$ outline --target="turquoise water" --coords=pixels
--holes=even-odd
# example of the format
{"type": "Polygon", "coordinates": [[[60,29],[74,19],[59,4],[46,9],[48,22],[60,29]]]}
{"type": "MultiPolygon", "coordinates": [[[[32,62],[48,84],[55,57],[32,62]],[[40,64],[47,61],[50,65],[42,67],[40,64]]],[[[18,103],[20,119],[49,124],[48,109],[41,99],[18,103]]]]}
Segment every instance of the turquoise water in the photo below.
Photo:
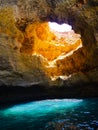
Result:
{"type": "Polygon", "coordinates": [[[36,101],[23,104],[16,105],[5,108],[0,109],[0,130],[68,130],[66,129],[71,130],[98,130],[98,99],[54,99],[52,100],[48,100],[36,101]]]}

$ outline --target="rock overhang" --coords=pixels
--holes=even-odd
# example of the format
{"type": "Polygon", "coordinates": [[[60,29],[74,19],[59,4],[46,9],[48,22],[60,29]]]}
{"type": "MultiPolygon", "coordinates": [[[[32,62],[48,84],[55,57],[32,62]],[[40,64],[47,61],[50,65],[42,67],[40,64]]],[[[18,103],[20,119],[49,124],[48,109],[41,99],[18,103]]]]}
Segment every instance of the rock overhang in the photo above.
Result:
{"type": "MultiPolygon", "coordinates": [[[[76,1],[75,0],[73,1],[71,0],[68,2],[64,0],[63,1],[59,1],[55,0],[56,1],[51,1],[45,0],[40,2],[36,0],[32,1],[27,1],[23,2],[22,0],[18,0],[14,2],[10,1],[10,5],[8,2],[2,3],[1,10],[5,9],[4,17],[8,19],[5,19],[11,23],[11,24],[12,25],[8,26],[9,23],[5,21],[3,29],[1,25],[1,34],[4,29],[3,34],[4,34],[12,40],[13,39],[12,44],[10,40],[10,48],[12,53],[14,53],[14,58],[18,59],[13,61],[13,60],[12,56],[10,59],[10,54],[7,54],[8,58],[8,62],[12,68],[12,71],[19,73],[23,75],[24,79],[19,79],[18,77],[19,82],[23,82],[26,78],[26,80],[30,79],[31,82],[33,78],[37,82],[36,78],[40,77],[40,80],[43,80],[43,74],[46,70],[43,65],[43,61],[41,57],[37,57],[33,56],[33,60],[30,54],[26,55],[20,53],[20,49],[22,51],[21,47],[24,43],[28,48],[33,49],[33,48],[29,41],[31,41],[27,38],[25,38],[25,30],[34,23],[40,22],[41,23],[47,22],[52,21],[50,22],[65,23],[69,23],[77,33],[80,33],[83,45],[84,46],[77,51],[71,56],[66,58],[66,60],[63,59],[56,62],[57,67],[59,68],[50,68],[44,75],[46,81],[47,79],[47,73],[50,75],[54,76],[54,73],[57,73],[62,76],[67,75],[67,76],[82,72],[83,74],[90,70],[90,69],[94,68],[98,65],[96,61],[97,57],[96,55],[95,57],[96,47],[96,39],[95,34],[96,30],[95,28],[96,22],[93,26],[89,21],[92,17],[91,13],[92,14],[96,14],[96,10],[88,5],[82,5],[82,4],[77,7],[76,5],[76,1]],[[34,62],[35,58],[37,60],[35,66],[35,60],[34,62]],[[12,18],[15,20],[11,22],[12,18]],[[26,76],[26,72],[27,74],[29,76],[26,76]],[[89,9],[91,9],[92,8],[91,12],[89,9]],[[13,13],[13,18],[12,17],[11,19],[12,15],[13,13]],[[89,14],[89,17],[86,16],[89,14]],[[14,32],[13,34],[13,30],[15,30],[14,32]],[[38,70],[36,71],[34,72],[34,70],[38,70]],[[32,69],[33,71],[31,74],[32,69]],[[7,4],[7,9],[6,7],[7,4]]],[[[44,63],[47,65],[46,61],[44,59],[44,63]]],[[[7,83],[9,81],[9,77],[8,79],[7,83]]],[[[50,79],[49,82],[51,82],[50,79]]],[[[1,22],[2,24],[2,19],[1,22]]]]}

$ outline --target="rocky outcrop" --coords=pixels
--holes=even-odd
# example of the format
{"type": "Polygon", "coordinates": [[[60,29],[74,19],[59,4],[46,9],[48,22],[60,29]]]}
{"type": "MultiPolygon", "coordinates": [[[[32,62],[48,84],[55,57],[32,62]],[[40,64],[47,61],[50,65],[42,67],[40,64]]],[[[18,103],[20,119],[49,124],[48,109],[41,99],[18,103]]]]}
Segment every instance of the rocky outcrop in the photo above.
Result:
{"type": "MultiPolygon", "coordinates": [[[[76,2],[76,0],[53,0],[55,1],[49,0],[32,0],[34,1],[29,0],[23,1],[25,0],[6,0],[2,1],[0,1],[0,86],[13,86],[11,87],[19,86],[26,87],[35,85],[39,85],[44,86],[49,88],[54,86],[61,87],[77,86],[81,86],[85,87],[86,86],[98,84],[98,25],[98,7],[96,1],[92,1],[93,3],[92,5],[90,0],[81,3],[81,1],[76,2]],[[42,23],[52,21],[60,23],[67,23],[71,25],[76,33],[79,33],[81,36],[83,47],[73,52],[73,54],[66,57],[66,58],[55,61],[55,66],[47,69],[47,61],[40,56],[32,55],[29,50],[33,49],[33,41],[31,45],[32,38],[31,40],[27,37],[26,32],[27,28],[34,23],[42,23]],[[59,76],[55,78],[57,79],[52,81],[50,77],[59,76]],[[23,49],[27,51],[27,53],[22,53],[23,49]]],[[[94,90],[92,94],[94,96],[94,90]]]]}

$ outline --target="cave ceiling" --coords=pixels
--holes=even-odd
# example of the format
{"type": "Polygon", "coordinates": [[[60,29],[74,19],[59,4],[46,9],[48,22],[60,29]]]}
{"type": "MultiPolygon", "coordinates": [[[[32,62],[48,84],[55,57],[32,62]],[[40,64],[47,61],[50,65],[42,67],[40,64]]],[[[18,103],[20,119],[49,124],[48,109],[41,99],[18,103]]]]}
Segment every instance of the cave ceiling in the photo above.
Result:
{"type": "MultiPolygon", "coordinates": [[[[0,43],[0,55],[1,59],[0,64],[0,81],[7,84],[8,84],[10,80],[13,85],[20,84],[25,81],[26,83],[30,82],[34,83],[43,82],[51,82],[51,76],[54,80],[56,76],[60,78],[63,77],[63,79],[77,73],[82,73],[82,78],[88,72],[98,66],[98,36],[98,6],[96,1],[82,0],[53,0],[25,0],[27,1],[21,0],[5,0],[0,2],[0,43]],[[49,22],[55,22],[59,24],[65,23],[71,25],[72,27],[72,37],[75,36],[73,39],[77,41],[74,42],[68,39],[68,36],[71,36],[71,35],[62,36],[58,39],[58,34],[51,31],[49,27],[49,22]]],[[[92,77],[92,74],[87,77],[92,77]]]]}

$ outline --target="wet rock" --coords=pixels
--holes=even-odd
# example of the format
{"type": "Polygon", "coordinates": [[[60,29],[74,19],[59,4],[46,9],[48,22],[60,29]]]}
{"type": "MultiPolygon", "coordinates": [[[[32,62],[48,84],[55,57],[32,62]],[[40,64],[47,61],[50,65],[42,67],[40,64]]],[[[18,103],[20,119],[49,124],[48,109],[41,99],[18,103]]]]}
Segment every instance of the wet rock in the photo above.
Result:
{"type": "Polygon", "coordinates": [[[47,125],[47,130],[48,130],[49,127],[49,130],[53,129],[56,130],[96,130],[98,127],[96,125],[97,121],[93,121],[90,123],[84,122],[79,124],[70,122],[67,122],[63,121],[65,122],[51,122],[52,125],[50,126],[47,125]],[[53,124],[54,127],[52,127],[53,124]]]}

